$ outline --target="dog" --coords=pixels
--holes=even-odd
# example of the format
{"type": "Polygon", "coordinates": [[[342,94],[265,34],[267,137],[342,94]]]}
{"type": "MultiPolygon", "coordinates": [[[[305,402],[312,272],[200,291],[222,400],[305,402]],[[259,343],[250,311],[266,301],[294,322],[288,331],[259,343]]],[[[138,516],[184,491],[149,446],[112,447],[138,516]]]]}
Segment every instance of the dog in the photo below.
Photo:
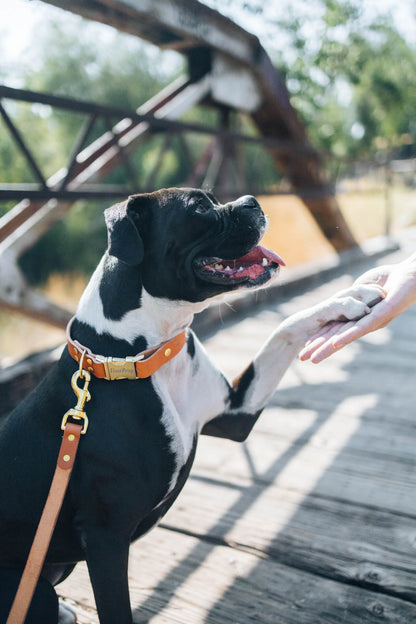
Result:
{"type": "Polygon", "coordinates": [[[211,361],[190,327],[194,314],[231,291],[264,287],[276,277],[284,261],[275,253],[258,245],[266,227],[266,219],[255,197],[246,196],[222,205],[209,193],[194,189],[165,189],[152,193],[135,195],[105,211],[109,245],[80,300],[61,359],[28,397],[0,423],[0,622],[5,620],[47,496],[60,447],[62,416],[75,404],[70,379],[78,367],[94,363],[107,378],[92,376],[87,410],[90,427],[81,441],[72,476],[27,620],[39,624],[58,623],[58,602],[53,586],[67,577],[79,561],[86,560],[101,624],[132,624],[127,573],[129,545],[157,524],[177,497],[190,472],[199,434],[221,437],[244,442],[294,357],[312,334],[332,320],[361,318],[381,298],[378,286],[354,286],[312,308],[289,317],[274,332],[246,370],[231,385],[211,361]],[[156,349],[159,368],[135,380],[128,378],[137,364],[156,349]],[[85,360],[75,362],[82,350],[85,360]]]}

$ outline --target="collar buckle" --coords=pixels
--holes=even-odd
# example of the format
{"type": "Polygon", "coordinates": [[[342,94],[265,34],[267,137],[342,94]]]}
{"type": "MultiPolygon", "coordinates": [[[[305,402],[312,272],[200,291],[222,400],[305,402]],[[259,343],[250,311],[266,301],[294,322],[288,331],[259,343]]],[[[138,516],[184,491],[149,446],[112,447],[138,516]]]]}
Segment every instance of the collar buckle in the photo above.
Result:
{"type": "Polygon", "coordinates": [[[103,363],[105,371],[106,379],[111,380],[128,379],[132,380],[137,378],[135,362],[138,358],[129,357],[127,358],[123,358],[103,357],[97,356],[97,359],[103,363]]]}

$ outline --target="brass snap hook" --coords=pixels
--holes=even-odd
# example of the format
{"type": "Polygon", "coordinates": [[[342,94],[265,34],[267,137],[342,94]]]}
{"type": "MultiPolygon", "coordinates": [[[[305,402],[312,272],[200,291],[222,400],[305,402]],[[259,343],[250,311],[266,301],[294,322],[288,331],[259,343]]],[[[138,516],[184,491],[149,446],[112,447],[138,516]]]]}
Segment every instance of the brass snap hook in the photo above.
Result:
{"type": "Polygon", "coordinates": [[[84,409],[84,404],[92,398],[88,389],[91,378],[90,372],[83,370],[76,370],[71,379],[71,385],[77,398],[77,403],[75,407],[71,409],[64,415],[61,426],[64,430],[69,416],[77,420],[83,420],[84,424],[81,432],[83,435],[86,431],[88,426],[88,419],[84,409]],[[79,387],[77,382],[80,378],[84,380],[84,387],[79,387]]]}
{"type": "Polygon", "coordinates": [[[88,388],[91,378],[91,376],[89,372],[85,370],[78,371],[77,370],[73,375],[71,379],[71,385],[77,398],[77,404],[74,409],[83,410],[85,402],[89,401],[91,398],[88,388]],[[80,378],[84,380],[84,388],[79,387],[77,383],[80,378]]]}

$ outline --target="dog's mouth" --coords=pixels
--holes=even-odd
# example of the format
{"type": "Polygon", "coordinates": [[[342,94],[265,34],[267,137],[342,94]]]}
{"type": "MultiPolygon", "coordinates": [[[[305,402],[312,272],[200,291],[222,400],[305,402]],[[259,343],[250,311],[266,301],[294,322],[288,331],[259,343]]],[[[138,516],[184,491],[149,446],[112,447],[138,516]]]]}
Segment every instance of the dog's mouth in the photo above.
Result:
{"type": "Polygon", "coordinates": [[[281,257],[274,252],[257,244],[248,254],[236,259],[224,259],[216,257],[207,257],[196,260],[194,264],[196,272],[201,279],[216,284],[233,286],[234,285],[244,284],[249,287],[258,286],[267,282],[279,271],[279,267],[286,265],[281,257]]]}

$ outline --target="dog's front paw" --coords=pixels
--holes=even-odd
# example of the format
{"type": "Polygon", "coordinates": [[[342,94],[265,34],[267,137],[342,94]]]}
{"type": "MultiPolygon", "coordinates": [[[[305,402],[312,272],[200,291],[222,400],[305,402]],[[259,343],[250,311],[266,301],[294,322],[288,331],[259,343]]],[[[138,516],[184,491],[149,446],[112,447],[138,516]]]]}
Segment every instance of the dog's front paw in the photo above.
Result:
{"type": "Polygon", "coordinates": [[[370,309],[380,301],[381,301],[385,294],[384,290],[380,287],[376,285],[361,284],[357,284],[340,292],[328,301],[326,312],[330,316],[324,320],[328,321],[339,321],[358,320],[370,312],[370,309]]]}

